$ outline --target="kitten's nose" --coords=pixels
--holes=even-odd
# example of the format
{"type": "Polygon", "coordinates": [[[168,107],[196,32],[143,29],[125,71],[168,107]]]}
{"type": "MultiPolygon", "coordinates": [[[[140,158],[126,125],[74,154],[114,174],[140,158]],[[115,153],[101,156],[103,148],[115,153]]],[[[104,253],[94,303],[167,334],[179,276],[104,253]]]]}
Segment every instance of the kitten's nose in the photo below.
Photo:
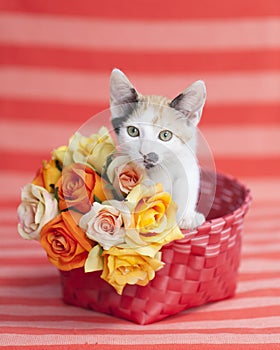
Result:
{"type": "Polygon", "coordinates": [[[159,159],[158,155],[154,152],[151,152],[146,155],[144,155],[144,160],[149,163],[153,163],[155,164],[158,160],[159,159]]]}

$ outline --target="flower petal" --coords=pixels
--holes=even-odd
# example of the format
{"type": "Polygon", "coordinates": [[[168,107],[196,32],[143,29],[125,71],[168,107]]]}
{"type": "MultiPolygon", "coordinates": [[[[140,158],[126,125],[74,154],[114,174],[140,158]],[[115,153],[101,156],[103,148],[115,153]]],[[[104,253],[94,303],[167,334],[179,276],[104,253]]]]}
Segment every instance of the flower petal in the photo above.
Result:
{"type": "Polygon", "coordinates": [[[86,273],[89,272],[99,271],[103,270],[103,259],[101,255],[102,255],[102,249],[99,245],[95,245],[91,250],[85,262],[84,270],[86,273]]]}

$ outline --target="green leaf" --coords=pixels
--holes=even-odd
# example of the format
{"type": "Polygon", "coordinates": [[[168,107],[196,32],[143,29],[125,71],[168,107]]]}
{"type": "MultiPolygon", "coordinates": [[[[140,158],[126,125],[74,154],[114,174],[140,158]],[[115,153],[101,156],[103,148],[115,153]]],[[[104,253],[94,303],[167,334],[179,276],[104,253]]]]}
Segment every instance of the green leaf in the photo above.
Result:
{"type": "Polygon", "coordinates": [[[61,171],[62,171],[62,167],[59,161],[57,160],[55,160],[56,168],[61,171]]]}
{"type": "Polygon", "coordinates": [[[58,189],[58,187],[55,187],[54,192],[54,196],[59,203],[58,189]]]}
{"type": "Polygon", "coordinates": [[[94,193],[94,202],[96,202],[100,204],[102,204],[102,202],[94,193]]]}

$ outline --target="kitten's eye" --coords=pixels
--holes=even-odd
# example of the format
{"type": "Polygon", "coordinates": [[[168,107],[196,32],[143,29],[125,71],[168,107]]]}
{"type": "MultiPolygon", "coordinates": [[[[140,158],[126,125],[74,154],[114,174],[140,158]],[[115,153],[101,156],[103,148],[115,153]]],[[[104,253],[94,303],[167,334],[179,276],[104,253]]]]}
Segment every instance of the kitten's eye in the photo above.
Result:
{"type": "Polygon", "coordinates": [[[159,135],[159,139],[163,141],[169,141],[172,137],[173,135],[171,131],[168,130],[164,130],[160,132],[159,135]]]}
{"type": "Polygon", "coordinates": [[[140,134],[139,129],[133,126],[129,126],[127,127],[127,131],[129,135],[129,136],[134,137],[138,137],[140,134]]]}

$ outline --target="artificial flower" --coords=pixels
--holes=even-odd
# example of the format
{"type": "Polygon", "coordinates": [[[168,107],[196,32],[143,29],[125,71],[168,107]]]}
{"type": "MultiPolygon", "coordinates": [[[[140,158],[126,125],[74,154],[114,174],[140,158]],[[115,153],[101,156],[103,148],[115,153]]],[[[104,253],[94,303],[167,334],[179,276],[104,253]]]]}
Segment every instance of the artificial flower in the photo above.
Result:
{"type": "Polygon", "coordinates": [[[98,174],[102,174],[102,169],[105,164],[107,160],[108,156],[115,152],[115,144],[108,131],[105,127],[102,127],[97,134],[93,134],[88,137],[86,137],[77,132],[72,137],[69,144],[69,148],[73,155],[74,162],[87,164],[93,167],[93,168],[98,174]]]}
{"type": "Polygon", "coordinates": [[[18,231],[21,236],[26,239],[40,239],[40,232],[42,228],[45,224],[53,219],[58,213],[58,208],[57,201],[52,194],[48,192],[44,187],[38,186],[34,184],[26,184],[22,190],[21,197],[21,203],[18,207],[17,211],[19,220],[18,231]]]}
{"type": "Polygon", "coordinates": [[[57,148],[52,151],[52,159],[58,162],[59,163],[61,168],[70,164],[73,162],[72,153],[69,149],[68,146],[64,145],[57,148]]]}
{"type": "Polygon", "coordinates": [[[81,217],[79,224],[80,227],[85,230],[87,236],[92,240],[97,242],[106,250],[110,249],[113,246],[120,244],[124,242],[125,231],[123,227],[123,221],[121,213],[118,209],[112,206],[100,204],[96,201],[92,206],[90,211],[81,217]]]}
{"type": "Polygon", "coordinates": [[[131,285],[136,284],[142,286],[147,285],[155,276],[155,272],[162,268],[164,265],[160,259],[160,255],[154,258],[138,254],[134,249],[124,249],[113,247],[109,250],[103,252],[104,262],[103,273],[102,271],[101,278],[103,279],[114,287],[118,294],[122,294],[123,289],[127,284],[131,285]]]}
{"type": "Polygon", "coordinates": [[[113,185],[115,189],[119,191],[123,194],[126,195],[137,185],[144,180],[146,176],[144,168],[140,165],[134,162],[132,162],[128,156],[118,156],[110,163],[107,169],[107,175],[109,180],[113,185]]]}
{"type": "Polygon", "coordinates": [[[93,202],[97,199],[99,201],[104,201],[107,197],[105,190],[105,185],[99,175],[94,172],[93,169],[83,164],[73,163],[63,168],[62,175],[57,183],[59,203],[59,210],[73,209],[73,208],[82,213],[85,213],[89,211],[93,202]]]}
{"type": "Polygon", "coordinates": [[[102,256],[103,250],[100,246],[99,244],[96,244],[90,251],[87,258],[85,262],[84,268],[84,272],[88,273],[89,272],[93,272],[103,270],[104,265],[102,256]]]}
{"type": "Polygon", "coordinates": [[[56,161],[52,159],[48,163],[46,160],[42,161],[42,165],[40,169],[39,169],[35,178],[32,182],[34,184],[43,187],[49,192],[54,192],[55,186],[56,183],[61,175],[61,171],[57,165],[56,161]]]}
{"type": "Polygon", "coordinates": [[[82,214],[72,211],[67,211],[60,214],[42,228],[40,242],[47,254],[49,261],[60,270],[67,271],[84,266],[86,260],[89,252],[92,248],[92,242],[87,237],[82,229],[77,225],[82,214]]]}
{"type": "Polygon", "coordinates": [[[18,208],[19,223],[18,230],[23,238],[39,240],[47,254],[49,261],[59,269],[65,271],[83,267],[85,272],[101,271],[101,278],[113,286],[120,295],[125,286],[136,284],[144,287],[155,277],[155,273],[165,265],[161,260],[161,250],[164,245],[184,237],[176,222],[177,207],[170,194],[164,191],[161,184],[151,184],[143,167],[122,155],[115,156],[116,150],[115,145],[106,128],[101,128],[97,134],[86,137],[76,132],[69,141],[69,146],[61,146],[52,151],[52,161],[43,161],[41,167],[32,183],[25,186],[22,191],[22,201],[18,208]]]}
{"type": "Polygon", "coordinates": [[[140,184],[133,189],[126,198],[126,204],[130,209],[133,216],[133,219],[131,228],[135,228],[137,230],[128,230],[128,239],[135,242],[136,238],[135,233],[139,232],[137,238],[149,244],[157,243],[161,245],[166,244],[174,240],[179,239],[184,237],[176,222],[176,217],[177,205],[172,200],[171,195],[163,190],[163,187],[160,183],[153,186],[149,186],[142,184],[140,184]]]}

